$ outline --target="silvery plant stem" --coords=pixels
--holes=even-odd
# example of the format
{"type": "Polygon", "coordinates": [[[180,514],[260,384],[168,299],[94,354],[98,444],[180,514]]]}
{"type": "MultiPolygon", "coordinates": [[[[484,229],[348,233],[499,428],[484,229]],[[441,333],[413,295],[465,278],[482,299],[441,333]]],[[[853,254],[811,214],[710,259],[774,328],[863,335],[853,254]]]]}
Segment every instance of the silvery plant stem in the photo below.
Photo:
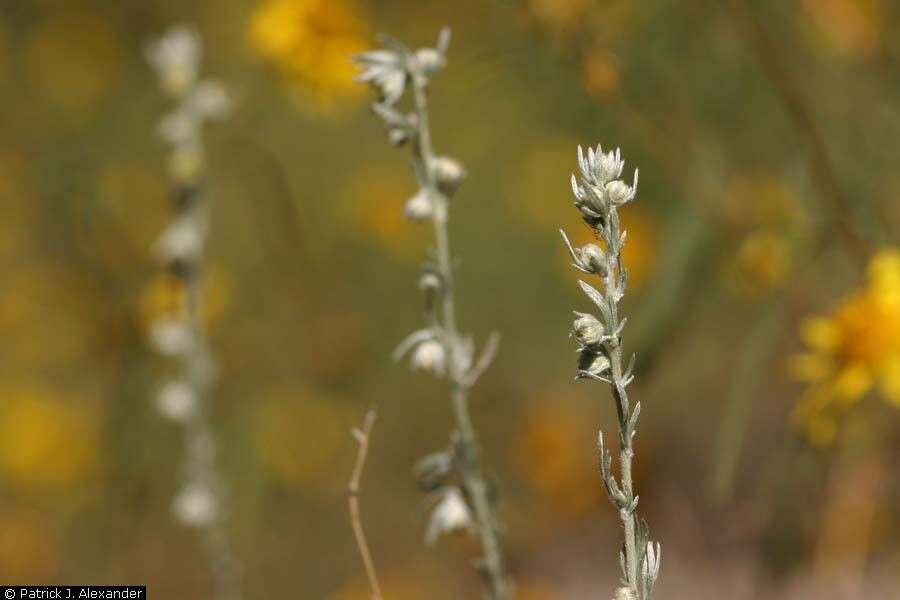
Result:
{"type": "MultiPolygon", "coordinates": [[[[632,463],[634,458],[633,443],[631,436],[627,434],[623,416],[629,414],[630,410],[629,403],[623,380],[622,354],[621,347],[617,347],[610,352],[611,372],[613,384],[613,393],[619,416],[620,436],[620,462],[622,490],[626,498],[634,498],[632,475],[632,463]]],[[[625,550],[627,582],[631,587],[638,589],[638,568],[635,517],[633,513],[620,510],[620,516],[623,523],[625,534],[625,550]]]]}
{"type": "MultiPolygon", "coordinates": [[[[202,530],[205,548],[216,585],[216,598],[224,600],[240,600],[239,583],[236,560],[233,555],[224,526],[222,510],[224,490],[219,479],[215,463],[215,439],[209,422],[208,409],[209,392],[212,361],[205,329],[202,322],[201,312],[203,293],[203,273],[202,264],[205,247],[205,235],[196,270],[186,281],[187,295],[186,317],[194,342],[185,358],[186,375],[195,395],[196,409],[184,428],[186,446],[191,454],[189,469],[196,472],[189,474],[192,480],[205,481],[220,506],[202,530]]],[[[205,221],[208,206],[198,207],[202,212],[205,221]]]]}
{"type": "Polygon", "coordinates": [[[187,26],[174,26],[146,47],[147,59],[159,77],[162,89],[174,102],[174,108],[159,122],[159,134],[170,148],[169,165],[176,216],[157,241],[155,251],[168,270],[177,277],[183,294],[178,315],[155,323],[151,329],[151,340],[160,352],[176,361],[179,375],[160,389],[158,401],[160,412],[180,426],[185,445],[185,479],[172,507],[175,517],[185,525],[195,528],[202,537],[216,586],[215,598],[222,600],[240,600],[238,566],[228,542],[224,524],[224,492],[215,464],[216,443],[209,419],[208,403],[215,370],[203,321],[204,281],[210,202],[205,194],[203,124],[223,118],[230,110],[231,102],[227,91],[217,81],[199,78],[202,46],[199,34],[187,26]]]}
{"type": "Polygon", "coordinates": [[[578,148],[579,175],[572,175],[572,185],[576,207],[585,222],[604,243],[604,248],[592,243],[577,248],[572,246],[564,232],[560,231],[577,271],[601,278],[601,291],[581,280],[578,284],[600,312],[599,320],[594,314],[577,312],[571,334],[579,345],[578,379],[592,379],[610,385],[616,410],[618,426],[620,474],[618,480],[612,471],[612,457],[604,446],[602,431],[598,436],[599,465],[603,483],[611,502],[618,512],[623,525],[625,541],[620,557],[624,585],[616,590],[615,600],[650,600],[659,571],[660,561],[660,544],[651,541],[646,523],[637,518],[638,497],[634,492],[632,469],[634,457],[634,438],[641,411],[640,401],[631,407],[626,389],[633,380],[634,356],[624,368],[622,353],[622,333],[627,319],[619,317],[619,304],[627,289],[627,271],[620,254],[627,238],[620,226],[618,210],[635,199],[639,174],[635,171],[633,184],[629,186],[620,179],[624,165],[619,150],[604,153],[599,145],[585,152],[578,148]]]}
{"type": "Polygon", "coordinates": [[[434,155],[431,144],[426,92],[427,80],[423,77],[413,77],[413,90],[417,121],[414,154],[421,183],[432,198],[435,213],[433,219],[437,252],[437,266],[444,283],[442,298],[442,321],[448,354],[452,402],[460,435],[461,461],[460,468],[465,488],[472,501],[484,556],[484,572],[488,581],[492,600],[505,600],[510,597],[502,550],[497,533],[497,519],[482,470],[478,439],[469,414],[465,365],[460,356],[461,340],[456,325],[454,294],[455,283],[448,234],[448,198],[438,190],[433,174],[434,155]]]}

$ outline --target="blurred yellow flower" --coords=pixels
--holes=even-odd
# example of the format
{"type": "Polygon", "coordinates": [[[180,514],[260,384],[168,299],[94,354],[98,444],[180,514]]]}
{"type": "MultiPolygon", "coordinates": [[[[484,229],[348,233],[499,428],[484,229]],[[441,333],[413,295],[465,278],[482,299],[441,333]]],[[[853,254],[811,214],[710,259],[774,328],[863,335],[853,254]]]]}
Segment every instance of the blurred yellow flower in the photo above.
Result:
{"type": "Polygon", "coordinates": [[[819,444],[831,443],[837,432],[837,417],[875,389],[885,401],[900,408],[900,248],[880,250],[871,260],[868,269],[866,286],[847,297],[830,316],[806,319],[801,326],[801,333],[809,351],[791,358],[789,368],[794,377],[810,384],[792,415],[795,423],[806,431],[812,441],[819,444]]]}
{"type": "Polygon", "coordinates": [[[575,30],[584,23],[583,18],[590,5],[589,0],[528,0],[527,7],[531,15],[543,26],[558,33],[568,33],[575,30]]]}
{"type": "Polygon", "coordinates": [[[336,100],[361,95],[365,88],[354,81],[358,71],[351,60],[352,55],[367,49],[369,35],[367,26],[360,15],[359,7],[350,0],[265,0],[257,9],[252,19],[249,31],[250,44],[261,55],[272,62],[293,82],[324,107],[332,106],[336,100]]]}
{"type": "Polygon", "coordinates": [[[768,291],[779,287],[787,278],[793,268],[793,249],[787,237],[781,233],[763,229],[749,234],[741,240],[736,251],[731,257],[726,266],[728,283],[738,295],[750,298],[756,298],[768,291]]]}
{"type": "Polygon", "coordinates": [[[620,91],[620,70],[618,56],[601,48],[594,48],[585,54],[582,60],[582,79],[586,92],[594,98],[604,100],[614,96],[620,91]]]}
{"type": "Polygon", "coordinates": [[[551,400],[538,403],[532,406],[523,417],[513,438],[511,459],[515,468],[542,501],[546,503],[553,511],[568,516],[577,516],[595,509],[603,498],[602,486],[599,482],[594,454],[585,450],[585,442],[596,438],[590,415],[577,403],[568,403],[565,411],[560,410],[557,394],[550,394],[551,400]]]}
{"type": "Polygon", "coordinates": [[[731,292],[747,300],[760,300],[767,293],[777,289],[787,280],[793,269],[795,254],[806,233],[808,223],[800,200],[786,181],[770,174],[763,173],[739,177],[730,182],[725,194],[721,214],[726,230],[725,238],[734,245],[729,250],[722,265],[723,282],[731,292]]]}
{"type": "Polygon", "coordinates": [[[885,30],[886,16],[883,0],[802,0],[802,4],[814,26],[815,40],[820,47],[837,54],[866,58],[870,56],[882,46],[885,30]]]}
{"type": "MultiPolygon", "coordinates": [[[[165,272],[159,274],[144,287],[139,300],[142,323],[148,327],[157,322],[178,317],[185,305],[186,293],[183,281],[173,273],[165,272]]],[[[207,325],[211,324],[220,319],[226,312],[231,299],[231,280],[225,271],[217,265],[210,265],[205,270],[203,283],[204,289],[201,316],[207,325]]]]}
{"type": "Polygon", "coordinates": [[[25,45],[25,63],[27,76],[38,93],[50,104],[76,116],[85,116],[95,109],[120,73],[124,57],[122,46],[115,30],[110,23],[98,16],[85,12],[63,9],[49,11],[49,16],[30,33],[25,45]]]}
{"type": "Polygon", "coordinates": [[[63,487],[78,483],[96,467],[98,441],[96,426],[85,415],[86,407],[77,407],[71,398],[62,398],[46,390],[24,387],[1,390],[0,397],[4,400],[0,406],[0,476],[10,483],[24,487],[42,489],[63,487]]]}
{"type": "Polygon", "coordinates": [[[290,485],[308,484],[331,472],[337,452],[347,445],[348,425],[352,421],[351,416],[340,404],[304,389],[285,389],[270,392],[261,398],[257,404],[252,426],[255,450],[259,461],[281,482],[290,485]]]}

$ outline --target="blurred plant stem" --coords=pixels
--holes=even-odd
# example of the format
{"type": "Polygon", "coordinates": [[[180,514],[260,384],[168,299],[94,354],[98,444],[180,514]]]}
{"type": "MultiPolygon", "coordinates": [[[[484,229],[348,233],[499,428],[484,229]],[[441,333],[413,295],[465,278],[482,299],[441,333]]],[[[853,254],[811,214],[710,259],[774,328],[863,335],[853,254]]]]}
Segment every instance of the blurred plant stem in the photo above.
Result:
{"type": "Polygon", "coordinates": [[[484,570],[492,600],[504,600],[510,596],[502,549],[498,537],[498,521],[481,464],[479,442],[469,413],[467,392],[475,378],[469,377],[467,362],[461,352],[463,345],[456,323],[454,291],[455,284],[448,232],[448,197],[439,190],[435,179],[434,154],[431,143],[426,89],[428,78],[414,74],[412,83],[417,120],[417,133],[414,139],[414,158],[421,185],[432,199],[434,210],[433,220],[437,252],[437,267],[443,284],[442,297],[442,326],[447,342],[452,403],[459,430],[460,469],[465,489],[472,501],[484,556],[484,570]]]}
{"type": "Polygon", "coordinates": [[[766,302],[759,310],[744,341],[738,360],[729,395],[723,408],[717,431],[707,483],[707,495],[715,505],[725,505],[730,497],[753,406],[769,360],[776,346],[773,342],[785,319],[784,298],[780,295],[766,302]]]}
{"type": "Polygon", "coordinates": [[[841,186],[836,168],[823,133],[816,119],[814,112],[787,68],[771,36],[762,22],[757,11],[744,0],[731,0],[728,5],[736,26],[744,38],[746,44],[756,55],[769,76],[782,103],[809,147],[808,159],[813,181],[822,197],[831,207],[830,225],[844,242],[847,249],[860,264],[865,264],[874,246],[868,236],[859,234],[857,215],[852,202],[841,186]]]}
{"type": "Polygon", "coordinates": [[[348,488],[348,501],[351,524],[372,594],[372,600],[382,600],[382,594],[377,575],[361,521],[359,505],[360,481],[368,451],[370,437],[376,416],[375,409],[369,409],[365,416],[362,427],[353,429],[352,433],[358,444],[358,451],[348,488]]]}

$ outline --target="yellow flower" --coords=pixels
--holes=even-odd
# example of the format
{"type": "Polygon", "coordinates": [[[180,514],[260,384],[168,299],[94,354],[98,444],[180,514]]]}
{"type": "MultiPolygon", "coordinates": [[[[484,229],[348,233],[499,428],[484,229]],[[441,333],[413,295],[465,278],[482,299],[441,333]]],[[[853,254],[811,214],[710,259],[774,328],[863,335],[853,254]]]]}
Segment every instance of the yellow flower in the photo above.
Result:
{"type": "Polygon", "coordinates": [[[25,487],[43,489],[65,487],[76,483],[87,475],[94,468],[97,456],[97,428],[72,404],[47,391],[39,389],[23,388],[1,390],[0,395],[4,400],[0,409],[0,476],[10,482],[25,487]]]}
{"type": "Polygon", "coordinates": [[[786,236],[770,230],[759,230],[751,233],[744,238],[726,266],[727,280],[732,289],[742,296],[756,298],[784,283],[793,268],[793,250],[786,236]]]}
{"type": "Polygon", "coordinates": [[[616,55],[601,48],[594,48],[584,55],[582,63],[582,81],[587,93],[594,98],[602,100],[608,99],[616,95],[620,90],[620,70],[619,61],[616,55]]]}
{"type": "MultiPolygon", "coordinates": [[[[147,328],[160,321],[177,318],[185,307],[186,291],[182,280],[171,273],[165,271],[150,281],[143,290],[139,299],[141,320],[147,328]]],[[[203,281],[204,286],[201,313],[201,317],[207,325],[211,324],[220,319],[226,312],[231,298],[231,280],[221,267],[213,266],[207,268],[203,281]]]]}
{"type": "Polygon", "coordinates": [[[882,46],[886,23],[885,7],[882,0],[803,0],[802,4],[814,26],[812,40],[817,45],[830,53],[865,58],[869,57],[882,46]]]}
{"type": "Polygon", "coordinates": [[[830,316],[807,319],[802,323],[800,333],[809,350],[791,359],[788,366],[794,378],[811,384],[794,410],[794,420],[817,443],[829,443],[836,435],[836,418],[870,392],[875,391],[887,402],[900,408],[900,249],[893,248],[880,251],[871,260],[868,268],[866,285],[845,299],[830,316]]]}
{"type": "MultiPolygon", "coordinates": [[[[512,459],[514,466],[540,499],[558,513],[576,516],[584,514],[594,509],[602,500],[602,486],[596,484],[597,470],[594,456],[589,452],[584,452],[584,443],[594,439],[596,435],[590,425],[592,420],[585,409],[575,402],[564,412],[558,411],[558,403],[545,401],[531,407],[519,426],[512,443],[512,459]]],[[[555,397],[555,393],[547,396],[555,397]]]]}
{"type": "Polygon", "coordinates": [[[273,63],[289,78],[323,107],[329,106],[339,99],[360,95],[365,89],[355,81],[357,70],[351,61],[351,56],[367,49],[368,29],[359,14],[358,7],[349,0],[267,0],[259,6],[252,19],[249,31],[250,44],[262,56],[273,63]]]}

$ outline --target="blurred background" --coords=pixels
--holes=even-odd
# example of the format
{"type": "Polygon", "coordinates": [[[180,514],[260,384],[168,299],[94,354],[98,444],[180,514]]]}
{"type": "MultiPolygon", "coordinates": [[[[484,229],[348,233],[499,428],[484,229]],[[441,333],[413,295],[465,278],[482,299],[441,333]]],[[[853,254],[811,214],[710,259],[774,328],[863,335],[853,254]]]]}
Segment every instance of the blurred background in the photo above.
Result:
{"type": "Polygon", "coordinates": [[[470,398],[488,469],[497,485],[511,570],[522,600],[607,598],[615,584],[621,531],[595,468],[597,426],[612,435],[615,413],[605,386],[573,382],[575,355],[567,335],[574,309],[588,310],[556,230],[562,226],[581,244],[591,237],[570,204],[576,145],[620,146],[629,168],[641,169],[639,200],[623,211],[631,276],[625,344],[639,359],[633,394],[644,406],[635,477],[643,512],[664,549],[659,598],[891,598],[900,584],[900,479],[897,472],[900,389],[900,173],[895,166],[900,147],[900,13],[890,0],[703,1],[549,0],[431,2],[324,0],[199,0],[195,1],[5,0],[0,5],[0,244],[0,568],[4,583],[146,583],[157,598],[211,598],[213,584],[198,535],[173,520],[170,505],[183,477],[181,434],[155,409],[154,398],[169,365],[148,347],[146,329],[173,309],[172,288],[150,251],[173,212],[157,122],[171,107],[144,57],[145,44],[175,22],[193,25],[205,40],[203,73],[224,83],[236,102],[230,117],[208,128],[208,179],[213,205],[205,317],[220,372],[211,404],[221,475],[227,487],[227,526],[248,598],[364,599],[368,593],[346,513],[345,491],[357,446],[349,434],[370,404],[380,410],[362,488],[363,520],[388,599],[474,599],[480,585],[469,565],[478,548],[475,538],[459,533],[426,550],[422,542],[431,504],[409,475],[417,458],[446,446],[453,419],[444,383],[390,361],[392,348],[423,321],[417,277],[431,238],[429,227],[404,221],[403,204],[416,191],[406,151],[389,148],[347,56],[373,46],[375,32],[389,33],[415,46],[434,43],[441,25],[454,29],[448,66],[430,90],[435,145],[465,163],[470,176],[452,203],[450,236],[459,263],[458,306],[462,327],[482,340],[494,329],[504,336],[499,355],[470,398]]]}

